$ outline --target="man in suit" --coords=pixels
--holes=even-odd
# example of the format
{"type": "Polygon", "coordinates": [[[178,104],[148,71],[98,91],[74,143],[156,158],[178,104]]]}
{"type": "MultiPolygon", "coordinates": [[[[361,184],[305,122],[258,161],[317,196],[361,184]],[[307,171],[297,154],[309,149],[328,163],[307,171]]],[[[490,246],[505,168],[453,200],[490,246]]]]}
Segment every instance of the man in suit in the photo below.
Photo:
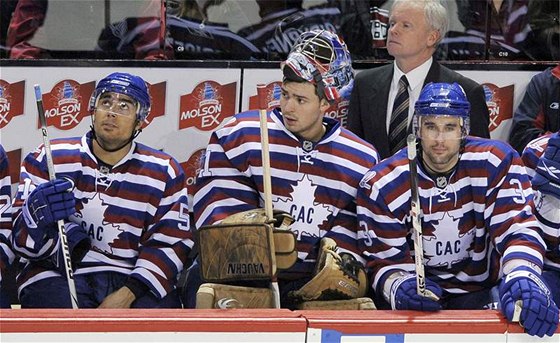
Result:
{"type": "Polygon", "coordinates": [[[348,116],[348,128],[375,146],[382,159],[392,155],[391,150],[398,150],[397,146],[391,146],[389,134],[394,103],[399,91],[399,82],[404,74],[408,82],[407,91],[409,99],[408,104],[408,132],[412,131],[410,125],[413,112],[413,106],[425,84],[432,82],[460,83],[471,104],[470,120],[471,124],[471,135],[489,138],[489,115],[482,86],[470,79],[439,64],[432,56],[447,30],[448,22],[446,10],[438,0],[417,1],[395,0],[390,12],[387,46],[388,51],[395,59],[394,63],[358,73],[356,77],[350,100],[348,116]]]}

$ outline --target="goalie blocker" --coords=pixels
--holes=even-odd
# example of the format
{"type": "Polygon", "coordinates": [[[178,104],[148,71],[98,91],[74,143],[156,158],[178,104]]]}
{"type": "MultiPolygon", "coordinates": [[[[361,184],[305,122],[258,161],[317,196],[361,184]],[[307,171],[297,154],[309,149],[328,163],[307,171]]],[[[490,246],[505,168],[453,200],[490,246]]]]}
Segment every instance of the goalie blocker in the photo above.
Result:
{"type": "MultiPolygon", "coordinates": [[[[199,231],[200,270],[202,279],[206,282],[200,286],[196,296],[196,308],[274,308],[271,290],[267,288],[247,287],[222,283],[236,283],[248,281],[271,281],[275,272],[274,258],[278,269],[289,269],[296,261],[295,236],[288,226],[294,221],[286,212],[274,211],[274,226],[266,220],[264,209],[257,209],[240,213],[224,219],[221,224],[203,227],[199,231]],[[270,246],[276,247],[274,253],[270,246]]],[[[348,254],[339,256],[334,239],[322,238],[319,256],[313,278],[298,290],[290,292],[288,296],[298,309],[376,309],[371,299],[364,297],[367,287],[367,278],[361,264],[348,254]]]]}

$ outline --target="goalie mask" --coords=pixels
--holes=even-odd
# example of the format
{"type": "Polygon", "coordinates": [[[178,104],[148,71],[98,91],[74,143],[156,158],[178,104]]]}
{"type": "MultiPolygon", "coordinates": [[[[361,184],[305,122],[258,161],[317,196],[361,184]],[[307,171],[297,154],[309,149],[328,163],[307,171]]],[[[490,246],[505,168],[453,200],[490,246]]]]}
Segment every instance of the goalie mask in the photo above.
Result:
{"type": "Polygon", "coordinates": [[[150,96],[146,82],[140,77],[126,73],[116,72],[109,75],[98,82],[97,86],[90,99],[89,106],[90,111],[93,111],[97,107],[99,99],[103,93],[112,92],[129,96],[135,101],[136,109],[136,119],[141,122],[145,122],[150,110],[150,96]]]}
{"type": "Polygon", "coordinates": [[[342,98],[349,98],[350,93],[353,85],[353,72],[350,55],[346,47],[345,43],[334,34],[324,30],[314,30],[303,33],[294,45],[289,54],[287,59],[284,63],[284,74],[291,72],[301,79],[310,82],[316,86],[320,98],[326,98],[331,104],[342,98]]]}

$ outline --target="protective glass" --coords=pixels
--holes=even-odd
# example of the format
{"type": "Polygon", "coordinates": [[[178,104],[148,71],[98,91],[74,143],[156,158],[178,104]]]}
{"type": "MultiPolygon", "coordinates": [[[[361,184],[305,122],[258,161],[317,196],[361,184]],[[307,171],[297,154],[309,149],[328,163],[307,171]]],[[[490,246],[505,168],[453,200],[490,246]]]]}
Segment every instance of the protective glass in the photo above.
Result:
{"type": "Polygon", "coordinates": [[[126,95],[117,93],[107,92],[100,95],[96,105],[96,109],[112,114],[132,119],[136,119],[137,103],[130,97],[126,95]]]}
{"type": "Polygon", "coordinates": [[[436,139],[449,140],[462,139],[465,135],[465,128],[463,118],[459,118],[456,116],[451,116],[440,115],[436,116],[420,116],[419,121],[419,127],[416,135],[420,138],[436,140],[436,139]]]}

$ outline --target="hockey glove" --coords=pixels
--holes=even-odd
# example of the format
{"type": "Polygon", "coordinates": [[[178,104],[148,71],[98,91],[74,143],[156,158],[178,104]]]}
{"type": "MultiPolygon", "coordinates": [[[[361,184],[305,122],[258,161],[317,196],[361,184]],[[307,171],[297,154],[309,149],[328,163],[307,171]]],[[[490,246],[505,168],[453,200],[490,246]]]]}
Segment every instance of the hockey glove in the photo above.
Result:
{"type": "MultiPolygon", "coordinates": [[[[442,306],[435,298],[422,296],[417,293],[416,275],[412,274],[407,274],[395,280],[391,286],[391,294],[390,301],[393,310],[408,310],[431,311],[436,311],[441,310],[442,306]]],[[[442,295],[442,290],[438,284],[426,278],[426,291],[432,293],[438,300],[442,295]]]]}
{"type": "Polygon", "coordinates": [[[73,187],[72,182],[66,179],[57,179],[41,184],[33,190],[25,202],[22,210],[24,219],[29,229],[29,234],[34,241],[41,242],[47,229],[59,220],[66,219],[71,215],[75,213],[75,199],[73,193],[70,191],[73,187]]]}
{"type": "Polygon", "coordinates": [[[535,176],[533,177],[532,182],[533,188],[539,190],[543,193],[552,195],[559,199],[560,199],[560,134],[556,133],[550,137],[547,148],[537,164],[535,176]]]}
{"type": "Polygon", "coordinates": [[[532,269],[526,266],[519,266],[512,271],[503,278],[499,286],[500,304],[500,308],[507,320],[512,321],[514,314],[516,300],[522,300],[522,308],[520,318],[520,323],[529,335],[542,337],[546,335],[552,336],[557,328],[559,320],[559,311],[552,298],[551,293],[542,277],[532,269]]]}
{"type": "MultiPolygon", "coordinates": [[[[89,237],[82,227],[76,224],[72,223],[66,226],[66,234],[68,246],[71,257],[72,269],[76,268],[77,263],[81,261],[90,248],[91,244],[89,237]]],[[[64,257],[63,256],[62,242],[60,242],[57,253],[53,257],[53,263],[62,275],[65,275],[64,257]]]]}

